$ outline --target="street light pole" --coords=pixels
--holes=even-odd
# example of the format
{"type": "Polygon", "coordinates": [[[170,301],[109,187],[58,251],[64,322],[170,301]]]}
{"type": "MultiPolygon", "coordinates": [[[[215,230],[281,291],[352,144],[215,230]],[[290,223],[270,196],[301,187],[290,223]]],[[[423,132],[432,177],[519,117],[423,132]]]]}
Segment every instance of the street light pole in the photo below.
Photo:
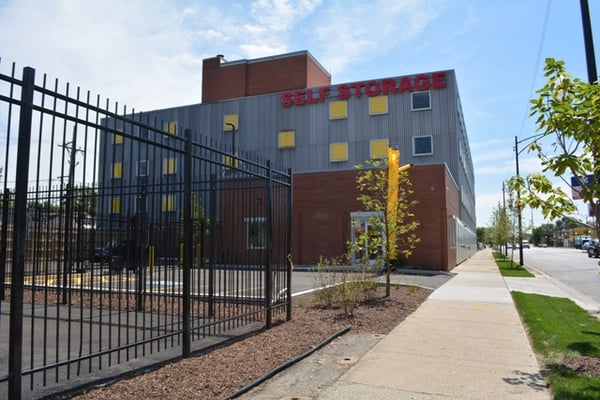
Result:
{"type": "Polygon", "coordinates": [[[235,156],[235,137],[236,129],[235,124],[234,124],[230,122],[226,122],[225,125],[227,125],[231,127],[232,135],[232,155],[235,156]]]}
{"type": "MultiPolygon", "coordinates": [[[[520,202],[520,190],[517,190],[517,206],[518,214],[517,212],[518,220],[518,230],[519,252],[519,265],[521,266],[525,263],[523,262],[522,229],[522,214],[520,202]]],[[[516,175],[519,179],[519,161],[518,157],[519,155],[518,144],[519,144],[517,136],[515,136],[515,151],[516,171],[516,175]]]]}
{"type": "MultiPolygon", "coordinates": [[[[522,230],[522,212],[520,204],[520,192],[521,191],[517,190],[518,226],[519,252],[519,262],[521,266],[525,263],[523,261],[522,230]]],[[[543,133],[540,134],[534,135],[523,139],[519,141],[517,136],[515,136],[515,146],[514,148],[515,152],[516,174],[517,178],[519,178],[520,171],[519,170],[519,154],[523,149],[519,150],[518,145],[519,144],[532,139],[532,143],[536,141],[544,135],[543,133]]],[[[532,224],[532,230],[533,228],[533,222],[532,224]]]]}

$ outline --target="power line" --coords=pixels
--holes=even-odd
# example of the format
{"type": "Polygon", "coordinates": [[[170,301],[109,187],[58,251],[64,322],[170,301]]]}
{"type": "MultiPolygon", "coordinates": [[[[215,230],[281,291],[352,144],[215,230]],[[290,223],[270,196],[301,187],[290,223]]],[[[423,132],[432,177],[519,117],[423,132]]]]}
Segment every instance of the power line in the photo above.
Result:
{"type": "MultiPolygon", "coordinates": [[[[534,69],[533,74],[529,95],[533,95],[536,82],[536,79],[541,59],[543,47],[546,35],[547,28],[550,12],[552,0],[548,0],[547,2],[545,15],[542,30],[541,36],[539,41],[539,45],[534,69]]],[[[529,111],[530,109],[528,100],[527,105],[522,121],[521,126],[519,130],[519,136],[522,135],[525,123],[529,115],[529,111]]]]}

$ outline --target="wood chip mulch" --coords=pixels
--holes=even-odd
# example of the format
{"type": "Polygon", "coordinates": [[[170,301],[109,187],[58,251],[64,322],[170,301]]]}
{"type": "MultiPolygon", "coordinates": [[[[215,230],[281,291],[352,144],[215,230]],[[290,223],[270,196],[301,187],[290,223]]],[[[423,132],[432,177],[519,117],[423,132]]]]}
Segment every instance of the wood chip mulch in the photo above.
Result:
{"type": "Polygon", "coordinates": [[[418,307],[431,294],[430,290],[402,287],[392,288],[390,298],[384,298],[384,288],[378,288],[375,301],[360,306],[354,311],[353,316],[345,316],[340,309],[328,309],[315,306],[311,298],[294,299],[292,320],[288,322],[277,321],[274,327],[242,340],[200,356],[193,357],[167,365],[151,372],[118,382],[108,386],[91,390],[73,398],[84,400],[103,399],[133,400],[137,399],[150,400],[167,398],[171,400],[212,399],[223,399],[277,367],[309,350],[343,328],[349,326],[353,332],[380,334],[387,334],[418,307]]]}

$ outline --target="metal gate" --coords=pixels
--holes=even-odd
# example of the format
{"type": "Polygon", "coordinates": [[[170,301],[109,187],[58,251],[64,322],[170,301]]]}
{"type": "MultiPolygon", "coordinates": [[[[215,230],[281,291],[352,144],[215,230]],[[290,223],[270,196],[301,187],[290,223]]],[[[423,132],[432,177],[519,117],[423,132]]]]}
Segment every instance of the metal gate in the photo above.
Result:
{"type": "Polygon", "coordinates": [[[116,375],[133,366],[140,367],[191,353],[230,338],[272,325],[274,319],[291,319],[291,270],[288,261],[291,237],[291,170],[273,168],[270,163],[224,146],[188,128],[119,106],[86,92],[36,77],[34,68],[23,68],[22,80],[16,77],[14,63],[9,73],[0,75],[0,145],[5,145],[0,167],[2,172],[0,250],[0,397],[21,398],[57,392],[97,379],[116,375]]]}

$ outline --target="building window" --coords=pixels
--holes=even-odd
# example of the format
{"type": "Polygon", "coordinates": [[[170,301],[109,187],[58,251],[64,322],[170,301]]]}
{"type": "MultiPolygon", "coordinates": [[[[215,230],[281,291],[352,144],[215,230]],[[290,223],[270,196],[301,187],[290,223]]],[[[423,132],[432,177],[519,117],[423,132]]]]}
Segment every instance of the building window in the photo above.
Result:
{"type": "Polygon", "coordinates": [[[348,160],[348,143],[331,143],[330,146],[330,162],[340,162],[348,160]]]}
{"type": "Polygon", "coordinates": [[[388,96],[377,96],[375,97],[369,97],[369,114],[373,115],[388,114],[388,96]]]}
{"type": "Polygon", "coordinates": [[[345,101],[331,101],[329,104],[329,115],[330,119],[342,119],[347,118],[347,101],[343,100],[345,101]]]}
{"type": "Polygon", "coordinates": [[[122,133],[117,133],[113,134],[113,144],[122,144],[123,142],[123,138],[122,131],[118,130],[118,131],[122,133]]]}
{"type": "Polygon", "coordinates": [[[177,125],[176,121],[169,121],[164,123],[164,131],[169,134],[174,135],[176,134],[177,130],[177,125]]]}
{"type": "Polygon", "coordinates": [[[295,146],[295,131],[293,130],[284,130],[286,131],[281,131],[279,132],[278,141],[278,148],[281,149],[290,148],[294,148],[295,146]]]}
{"type": "Polygon", "coordinates": [[[382,159],[388,157],[388,139],[380,139],[376,140],[370,140],[370,159],[382,159]]]}
{"type": "Polygon", "coordinates": [[[139,160],[137,163],[137,167],[136,176],[141,177],[149,176],[148,175],[148,160],[139,160]]]}
{"type": "Polygon", "coordinates": [[[167,158],[163,159],[163,175],[172,175],[176,174],[176,159],[173,157],[169,158],[167,158]]]}
{"type": "Polygon", "coordinates": [[[118,162],[112,164],[112,178],[114,179],[118,179],[122,178],[122,163],[118,162]]]}
{"type": "Polygon", "coordinates": [[[244,220],[246,228],[246,249],[250,250],[265,249],[267,248],[267,225],[265,217],[254,217],[252,218],[245,218],[244,220]]]}
{"type": "Polygon", "coordinates": [[[111,213],[116,214],[120,214],[121,210],[121,199],[117,197],[118,198],[112,198],[111,201],[111,213]]]}
{"type": "Polygon", "coordinates": [[[413,110],[426,110],[431,109],[430,100],[430,91],[425,91],[423,92],[416,92],[412,93],[412,98],[411,96],[412,101],[411,108],[413,110]]]}
{"type": "Polygon", "coordinates": [[[431,155],[433,154],[432,141],[432,136],[420,136],[416,137],[413,137],[413,155],[418,156],[431,155]]]}
{"type": "Polygon", "coordinates": [[[237,161],[238,161],[236,157],[227,155],[224,155],[223,157],[223,161],[224,165],[231,168],[236,167],[237,167],[237,161]]]}
{"type": "Polygon", "coordinates": [[[234,126],[237,131],[238,125],[238,114],[228,114],[223,116],[223,130],[228,132],[233,130],[234,126]],[[232,128],[231,123],[233,126],[232,128]]]}
{"type": "Polygon", "coordinates": [[[175,196],[173,195],[163,195],[162,198],[162,211],[165,212],[171,212],[175,211],[175,196]]]}

